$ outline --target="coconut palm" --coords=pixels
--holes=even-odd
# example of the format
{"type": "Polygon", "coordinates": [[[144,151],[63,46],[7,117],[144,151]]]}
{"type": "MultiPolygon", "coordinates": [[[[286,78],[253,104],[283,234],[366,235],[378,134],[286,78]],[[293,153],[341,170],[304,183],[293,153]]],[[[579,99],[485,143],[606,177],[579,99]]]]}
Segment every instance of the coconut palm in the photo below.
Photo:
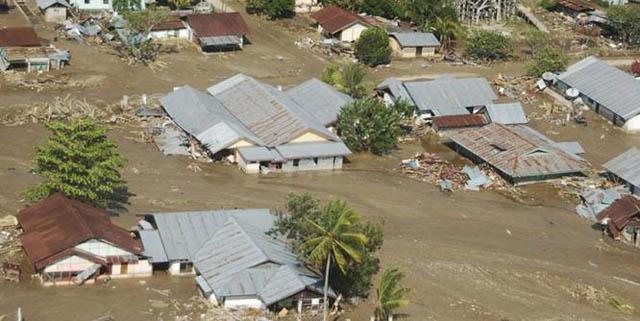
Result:
{"type": "Polygon", "coordinates": [[[428,24],[427,29],[435,33],[438,37],[442,47],[442,49],[448,49],[451,45],[454,40],[462,36],[464,32],[461,24],[453,19],[447,17],[443,18],[437,17],[432,23],[428,24]]]}
{"type": "Polygon", "coordinates": [[[384,270],[381,276],[378,287],[376,291],[375,314],[376,321],[385,321],[392,315],[394,310],[406,306],[409,302],[406,298],[406,296],[411,289],[400,287],[400,281],[404,278],[404,274],[397,268],[389,268],[384,270]]]}
{"type": "Polygon", "coordinates": [[[361,262],[362,257],[367,239],[365,235],[354,231],[354,227],[360,219],[360,215],[356,212],[347,206],[345,202],[340,200],[333,200],[323,209],[322,222],[317,222],[307,219],[308,223],[312,226],[316,236],[306,241],[302,246],[304,253],[307,253],[307,261],[317,267],[322,268],[324,263],[325,272],[324,295],[324,307],[323,320],[327,321],[328,315],[328,302],[327,298],[328,294],[329,272],[333,260],[343,274],[346,272],[349,261],[361,262]]]}

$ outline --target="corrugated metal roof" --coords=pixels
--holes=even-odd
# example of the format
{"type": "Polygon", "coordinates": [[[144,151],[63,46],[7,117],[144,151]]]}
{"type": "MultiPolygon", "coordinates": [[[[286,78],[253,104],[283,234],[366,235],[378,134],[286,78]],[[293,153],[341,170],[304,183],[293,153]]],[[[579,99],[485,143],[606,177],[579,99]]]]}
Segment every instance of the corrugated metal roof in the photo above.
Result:
{"type": "Polygon", "coordinates": [[[433,126],[439,130],[446,129],[454,128],[473,127],[477,127],[485,125],[488,123],[484,115],[478,114],[469,114],[465,115],[460,115],[438,116],[433,118],[433,126]]]}
{"type": "Polygon", "coordinates": [[[353,101],[351,97],[339,91],[331,85],[327,84],[316,78],[313,78],[305,82],[286,91],[286,94],[294,101],[326,126],[330,125],[337,120],[337,116],[345,105],[353,101]]]}
{"type": "Polygon", "coordinates": [[[579,143],[574,141],[575,142],[561,142],[553,143],[552,145],[562,150],[572,154],[579,155],[583,154],[586,152],[583,148],[579,143]]]}
{"type": "Polygon", "coordinates": [[[43,10],[55,5],[59,5],[64,7],[69,8],[71,7],[69,3],[67,1],[63,0],[36,0],[37,4],[39,8],[43,10]]]}
{"type": "Polygon", "coordinates": [[[640,149],[633,147],[604,164],[603,167],[612,173],[635,186],[640,186],[640,149]]]}
{"type": "Polygon", "coordinates": [[[163,263],[168,262],[167,256],[162,243],[159,232],[156,230],[138,230],[140,238],[144,246],[144,250],[143,255],[149,257],[149,261],[152,263],[163,263]]]}
{"type": "Polygon", "coordinates": [[[341,142],[319,142],[317,143],[300,143],[280,145],[276,147],[276,149],[284,159],[308,158],[319,157],[342,156],[350,155],[351,152],[345,144],[341,142]]]}
{"type": "Polygon", "coordinates": [[[572,174],[584,172],[589,169],[589,163],[574,155],[559,149],[548,143],[552,141],[540,133],[526,126],[519,125],[510,127],[495,123],[478,128],[455,129],[447,132],[448,136],[456,143],[499,170],[505,175],[514,178],[519,178],[558,174],[572,174]]]}
{"type": "MultiPolygon", "coordinates": [[[[174,30],[187,29],[187,27],[183,21],[179,19],[170,19],[170,20],[154,25],[151,29],[151,31],[157,31],[174,30]]],[[[57,1],[55,0],[47,0],[50,1],[57,1]]],[[[59,1],[65,1],[63,0],[56,0],[59,1]]]]}
{"type": "Polygon", "coordinates": [[[569,9],[580,12],[585,11],[589,11],[594,10],[593,6],[586,2],[578,0],[558,0],[557,5],[568,8],[569,9]]]}
{"type": "Polygon", "coordinates": [[[252,133],[238,120],[226,110],[222,103],[212,96],[197,90],[189,86],[184,86],[179,89],[172,92],[160,99],[161,105],[174,122],[189,134],[197,138],[199,142],[205,146],[213,153],[217,152],[242,139],[245,139],[256,144],[260,144],[263,142],[252,133]]]}
{"type": "Polygon", "coordinates": [[[520,124],[524,124],[528,123],[527,117],[521,104],[517,102],[513,103],[493,104],[486,105],[486,109],[489,116],[492,122],[499,123],[505,125],[520,124]]]}
{"type": "Polygon", "coordinates": [[[240,13],[236,12],[230,13],[221,13],[199,14],[191,14],[186,17],[186,21],[193,30],[195,36],[198,37],[236,36],[241,37],[249,34],[249,30],[240,13]]]}
{"type": "Polygon", "coordinates": [[[437,38],[431,33],[417,32],[393,32],[389,34],[389,35],[397,40],[401,47],[438,47],[441,45],[437,38]]]}
{"type": "Polygon", "coordinates": [[[427,81],[422,81],[404,82],[403,85],[407,93],[415,104],[421,111],[426,112],[430,111],[437,115],[446,115],[457,114],[461,114],[463,109],[471,107],[484,106],[492,103],[498,98],[485,78],[464,78],[458,79],[445,75],[435,80],[427,81]]]}
{"type": "Polygon", "coordinates": [[[567,71],[559,75],[558,79],[573,88],[577,89],[582,93],[618,115],[627,121],[634,116],[640,114],[640,82],[630,75],[604,62],[593,56],[590,56],[569,67],[567,71]]]}
{"type": "Polygon", "coordinates": [[[372,25],[364,18],[353,12],[348,11],[334,5],[331,5],[311,14],[311,16],[327,33],[334,34],[351,26],[358,23],[368,27],[372,25]]]}
{"type": "Polygon", "coordinates": [[[325,137],[331,140],[339,140],[337,136],[324,127],[321,122],[297,104],[287,95],[273,87],[259,82],[253,78],[242,74],[238,74],[207,89],[209,93],[222,102],[228,111],[238,119],[253,133],[267,146],[274,146],[286,143],[309,131],[325,137]]]}
{"type": "Polygon", "coordinates": [[[251,146],[249,147],[242,147],[238,148],[238,151],[244,160],[249,161],[269,161],[280,162],[284,160],[280,154],[275,149],[266,147],[258,146],[251,146]]]}
{"type": "Polygon", "coordinates": [[[412,98],[409,94],[404,86],[403,81],[392,77],[386,79],[377,86],[376,88],[383,91],[388,90],[391,95],[397,100],[405,101],[413,106],[417,106],[416,105],[412,98]]]}
{"type": "Polygon", "coordinates": [[[242,38],[235,36],[219,36],[217,37],[202,37],[198,38],[199,42],[200,42],[201,46],[206,47],[215,46],[242,45],[242,38]]]}
{"type": "Polygon", "coordinates": [[[0,28],[0,47],[38,47],[42,46],[41,42],[37,35],[35,31],[32,27],[13,27],[11,28],[0,28]]]}
{"type": "Polygon", "coordinates": [[[224,224],[231,217],[248,224],[254,224],[259,227],[270,229],[275,218],[270,214],[268,209],[243,209],[241,210],[224,210],[192,212],[159,213],[150,215],[154,220],[165,250],[168,261],[181,260],[193,260],[197,251],[199,251],[204,243],[208,241],[224,224]]]}

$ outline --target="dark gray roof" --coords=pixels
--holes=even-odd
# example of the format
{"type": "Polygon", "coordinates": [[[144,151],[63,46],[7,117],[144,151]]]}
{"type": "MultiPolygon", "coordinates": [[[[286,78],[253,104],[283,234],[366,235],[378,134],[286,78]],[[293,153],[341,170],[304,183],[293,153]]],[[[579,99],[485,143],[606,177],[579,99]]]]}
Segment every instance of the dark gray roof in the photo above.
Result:
{"type": "Polygon", "coordinates": [[[528,123],[526,115],[521,104],[516,102],[515,103],[493,104],[486,105],[486,109],[488,114],[491,121],[505,125],[520,124],[524,124],[528,123]]]}
{"type": "Polygon", "coordinates": [[[159,263],[168,262],[167,256],[161,240],[160,235],[157,230],[140,230],[139,232],[140,238],[144,246],[144,255],[148,257],[151,263],[159,263]]]}
{"type": "Polygon", "coordinates": [[[332,124],[337,120],[337,116],[345,105],[354,100],[349,96],[339,91],[331,85],[327,84],[316,78],[313,78],[305,82],[286,91],[287,95],[309,113],[313,115],[325,126],[332,124]]]}
{"type": "Polygon", "coordinates": [[[554,146],[566,152],[577,155],[580,155],[585,153],[585,151],[581,145],[577,142],[573,141],[574,142],[558,142],[551,144],[554,146]]]}
{"type": "Polygon", "coordinates": [[[324,127],[324,124],[297,104],[286,94],[271,86],[261,83],[246,75],[239,74],[208,88],[208,92],[224,105],[228,111],[238,119],[253,133],[262,141],[264,146],[275,146],[286,143],[307,132],[311,131],[330,140],[339,140],[337,136],[324,127]]]}
{"type": "MultiPolygon", "coordinates": [[[[190,212],[158,213],[150,215],[154,222],[160,237],[166,256],[166,261],[184,260],[193,262],[196,252],[200,250],[203,244],[209,240],[226,222],[231,217],[243,222],[265,228],[266,230],[270,229],[275,218],[270,214],[268,209],[245,209],[241,210],[225,210],[190,212]]],[[[161,260],[163,258],[154,258],[155,261],[161,260]]],[[[146,247],[145,239],[143,238],[143,244],[146,247]]]]}
{"type": "Polygon", "coordinates": [[[167,113],[175,123],[188,133],[193,136],[213,153],[217,152],[242,139],[245,139],[256,144],[260,144],[263,142],[250,131],[237,119],[226,110],[222,103],[212,96],[188,86],[184,86],[159,99],[161,104],[167,113]]]}
{"type": "Polygon", "coordinates": [[[393,32],[389,34],[389,35],[397,40],[401,47],[438,47],[441,45],[437,38],[431,33],[415,32],[393,32]]]}
{"type": "Polygon", "coordinates": [[[379,90],[387,91],[397,100],[401,100],[406,102],[415,107],[415,103],[409,94],[404,86],[403,81],[396,78],[391,77],[386,79],[379,84],[376,88],[379,90]]]}
{"type": "Polygon", "coordinates": [[[420,81],[402,82],[401,88],[396,80],[387,80],[378,86],[378,89],[387,85],[394,98],[401,98],[406,100],[405,93],[419,110],[425,112],[430,111],[437,115],[445,115],[466,114],[469,112],[463,110],[468,107],[483,106],[494,103],[492,102],[498,98],[485,78],[454,78],[448,75],[445,75],[437,79],[428,81],[420,81]],[[396,96],[396,93],[401,96],[396,96]]]}
{"type": "Polygon", "coordinates": [[[559,75],[558,79],[573,88],[575,88],[601,105],[615,113],[627,121],[634,116],[640,114],[640,82],[630,75],[600,60],[592,55],[569,67],[567,71],[559,75]]]}
{"type": "Polygon", "coordinates": [[[605,169],[635,186],[640,186],[640,149],[633,147],[603,165],[605,169]]]}
{"type": "Polygon", "coordinates": [[[69,8],[71,7],[69,3],[67,1],[63,0],[37,0],[37,4],[39,8],[44,10],[45,9],[50,7],[54,5],[60,5],[69,8]]]}

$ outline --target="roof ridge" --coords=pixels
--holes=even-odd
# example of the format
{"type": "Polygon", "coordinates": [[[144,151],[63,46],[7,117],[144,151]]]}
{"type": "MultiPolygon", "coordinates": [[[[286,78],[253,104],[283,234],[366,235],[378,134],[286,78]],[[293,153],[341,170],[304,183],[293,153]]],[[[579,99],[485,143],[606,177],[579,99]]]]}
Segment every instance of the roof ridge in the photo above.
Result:
{"type": "Polygon", "coordinates": [[[74,200],[67,198],[70,202],[65,202],[65,207],[67,207],[70,211],[78,220],[79,224],[81,227],[86,233],[94,238],[96,238],[96,236],[94,232],[90,227],[85,220],[84,216],[80,214],[80,212],[76,207],[74,203],[73,205],[74,200]]]}

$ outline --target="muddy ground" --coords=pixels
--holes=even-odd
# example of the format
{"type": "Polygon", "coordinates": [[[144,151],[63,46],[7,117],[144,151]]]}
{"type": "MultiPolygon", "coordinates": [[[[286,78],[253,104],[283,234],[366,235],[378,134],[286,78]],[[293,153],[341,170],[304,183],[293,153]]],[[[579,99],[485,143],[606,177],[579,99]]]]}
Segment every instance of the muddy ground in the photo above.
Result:
{"type": "MultiPolygon", "coordinates": [[[[218,164],[199,164],[203,171],[196,173],[187,168],[192,161],[185,157],[163,157],[152,144],[137,143],[140,127],[112,126],[110,134],[128,161],[124,174],[133,194],[128,212],[114,219],[125,228],[134,225],[137,215],[151,212],[240,207],[279,208],[288,193],[308,191],[323,199],[340,198],[346,200],[367,219],[384,219],[386,238],[381,253],[384,266],[397,266],[407,273],[406,285],[412,288],[411,305],[402,310],[408,320],[640,320],[640,312],[624,313],[610,305],[611,297],[640,308],[640,256],[637,250],[609,241],[573,212],[573,204],[559,198],[556,190],[546,185],[527,186],[527,205],[492,192],[457,192],[451,195],[443,194],[434,186],[405,177],[397,169],[399,161],[425,149],[455,157],[452,152],[431,142],[404,144],[390,156],[353,155],[343,171],[322,173],[302,173],[261,177],[244,175],[235,167],[218,164]]],[[[202,89],[240,71],[272,84],[288,86],[319,75],[328,59],[314,51],[296,48],[293,43],[303,33],[286,25],[244,15],[252,31],[251,44],[239,53],[205,56],[190,47],[160,57],[167,67],[156,72],[142,66],[129,66],[105,48],[59,40],[55,45],[72,50],[72,66],[53,74],[85,83],[71,88],[35,91],[0,82],[0,107],[48,100],[58,95],[69,93],[96,103],[118,101],[122,95],[162,93],[184,83],[202,89]]],[[[18,284],[0,283],[0,315],[12,313],[21,306],[28,321],[89,320],[111,312],[119,320],[167,320],[172,308],[153,308],[151,300],[170,301],[149,288],[171,289],[170,298],[183,302],[196,295],[193,278],[168,278],[161,274],[141,284],[136,280],[113,280],[108,286],[94,285],[42,289],[28,281],[18,284]]],[[[0,214],[14,214],[25,205],[21,200],[20,191],[36,183],[39,178],[29,173],[35,144],[44,142],[48,133],[39,124],[16,127],[0,127],[0,214]]],[[[619,131],[598,117],[588,113],[589,127],[551,125],[542,121],[531,121],[533,126],[557,140],[577,140],[582,144],[595,168],[630,146],[640,146],[640,138],[619,131]]],[[[516,75],[523,73],[522,64],[499,64],[490,67],[456,66],[419,60],[404,60],[370,71],[371,82],[390,76],[420,78],[445,73],[484,76],[493,79],[498,73],[516,75]]],[[[372,311],[370,298],[347,313],[352,320],[367,320],[372,311]]],[[[0,25],[21,24],[20,18],[0,16],[0,25]]],[[[52,37],[51,27],[43,24],[37,27],[42,37],[52,37]]],[[[285,23],[304,26],[304,19],[285,23]]],[[[536,112],[536,106],[527,106],[528,113],[536,112]]]]}

